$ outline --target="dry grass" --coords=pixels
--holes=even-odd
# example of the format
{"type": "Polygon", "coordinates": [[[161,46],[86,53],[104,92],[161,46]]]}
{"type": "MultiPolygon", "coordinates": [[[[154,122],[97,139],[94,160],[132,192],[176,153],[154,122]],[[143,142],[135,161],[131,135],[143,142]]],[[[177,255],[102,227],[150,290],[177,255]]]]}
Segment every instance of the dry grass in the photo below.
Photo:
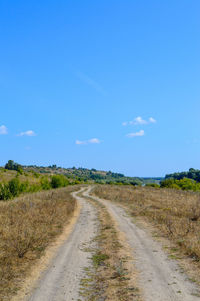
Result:
{"type": "Polygon", "coordinates": [[[10,300],[11,296],[15,294],[20,288],[20,281],[24,279],[28,274],[30,268],[34,263],[43,253],[45,249],[56,236],[62,232],[64,226],[69,220],[76,206],[76,202],[69,193],[76,188],[71,186],[70,187],[31,194],[28,194],[16,200],[4,202],[0,202],[0,300],[10,300]]]}
{"type": "Polygon", "coordinates": [[[182,251],[197,261],[200,261],[200,193],[195,193],[169,189],[157,189],[148,187],[112,186],[105,186],[96,186],[94,193],[101,198],[112,200],[124,205],[129,208],[129,211],[132,216],[143,216],[149,221],[153,221],[156,226],[158,226],[163,236],[168,237],[179,246],[182,251]]]}
{"type": "MultiPolygon", "coordinates": [[[[15,178],[18,173],[16,172],[18,171],[11,170],[7,170],[0,168],[0,182],[3,183],[7,183],[11,180],[15,178]]],[[[30,172],[26,172],[28,173],[19,174],[18,176],[21,183],[22,181],[22,183],[27,181],[31,184],[39,184],[40,182],[41,175],[38,175],[38,177],[36,177],[30,172]]]]}

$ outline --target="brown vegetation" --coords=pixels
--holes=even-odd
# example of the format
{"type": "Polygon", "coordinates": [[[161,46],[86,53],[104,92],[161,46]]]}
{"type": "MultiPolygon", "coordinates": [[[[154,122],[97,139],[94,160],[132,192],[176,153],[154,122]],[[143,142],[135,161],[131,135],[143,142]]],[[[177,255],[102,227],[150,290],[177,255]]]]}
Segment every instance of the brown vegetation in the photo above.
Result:
{"type": "Polygon", "coordinates": [[[20,287],[20,281],[24,279],[37,259],[43,254],[45,249],[56,236],[61,233],[64,226],[70,219],[76,206],[76,202],[69,193],[76,188],[71,186],[70,187],[29,194],[15,200],[0,203],[0,300],[10,300],[11,295],[15,294],[20,287]]]}
{"type": "Polygon", "coordinates": [[[179,246],[184,252],[198,262],[200,259],[200,194],[170,189],[162,189],[146,187],[115,186],[107,186],[96,186],[94,192],[99,197],[117,202],[129,208],[129,211],[132,216],[143,216],[149,221],[153,221],[156,226],[158,226],[164,236],[169,238],[179,246]]]}

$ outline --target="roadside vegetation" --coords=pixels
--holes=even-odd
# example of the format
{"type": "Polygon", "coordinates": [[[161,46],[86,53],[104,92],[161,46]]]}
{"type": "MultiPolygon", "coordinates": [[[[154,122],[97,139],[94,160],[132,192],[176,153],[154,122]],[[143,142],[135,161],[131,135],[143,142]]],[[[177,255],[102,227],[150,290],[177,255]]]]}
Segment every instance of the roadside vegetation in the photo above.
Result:
{"type": "Polygon", "coordinates": [[[50,178],[46,177],[41,177],[39,181],[36,183],[31,183],[27,180],[23,182],[19,180],[19,176],[18,173],[15,177],[6,183],[0,183],[0,200],[9,200],[14,198],[17,197],[23,193],[31,193],[43,190],[55,189],[56,188],[65,187],[69,185],[69,181],[62,175],[54,175],[50,178]]]}
{"type": "Polygon", "coordinates": [[[10,159],[4,168],[0,168],[0,201],[10,200],[21,195],[25,193],[31,193],[40,191],[64,187],[71,185],[80,184],[82,181],[73,180],[69,180],[65,175],[61,174],[52,174],[44,175],[40,174],[33,170],[28,172],[24,171],[21,165],[18,164],[11,160],[10,159]]]}
{"type": "Polygon", "coordinates": [[[126,207],[129,213],[134,217],[141,217],[148,221],[152,222],[159,230],[162,236],[169,238],[176,246],[188,256],[190,256],[197,264],[200,269],[200,241],[199,237],[200,229],[200,194],[198,193],[172,189],[159,189],[151,187],[146,187],[114,186],[101,186],[99,185],[95,187],[94,192],[98,197],[114,201],[126,207]]]}
{"type": "Polygon", "coordinates": [[[12,295],[14,295],[20,288],[22,281],[26,278],[29,273],[31,268],[39,258],[43,255],[46,248],[62,231],[64,226],[68,223],[76,207],[76,202],[70,194],[73,190],[78,189],[78,186],[68,186],[70,187],[28,194],[8,202],[0,202],[0,234],[1,238],[0,243],[0,300],[10,300],[12,295]]]}

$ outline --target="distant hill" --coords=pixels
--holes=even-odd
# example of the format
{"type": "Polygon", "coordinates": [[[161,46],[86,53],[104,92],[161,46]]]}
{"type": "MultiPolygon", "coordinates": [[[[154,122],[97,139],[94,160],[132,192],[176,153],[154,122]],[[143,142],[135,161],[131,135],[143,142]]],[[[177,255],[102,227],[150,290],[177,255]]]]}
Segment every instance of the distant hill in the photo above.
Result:
{"type": "Polygon", "coordinates": [[[190,168],[189,171],[180,172],[176,172],[171,174],[167,174],[165,177],[165,179],[169,179],[170,178],[178,180],[180,180],[184,178],[187,178],[192,179],[198,182],[200,182],[200,170],[192,168],[190,168]]]}
{"type": "Polygon", "coordinates": [[[73,167],[71,168],[67,168],[59,167],[55,165],[47,166],[48,167],[42,166],[31,165],[27,166],[18,164],[11,160],[9,160],[4,167],[1,168],[0,175],[0,183],[2,180],[5,182],[7,178],[9,180],[17,174],[19,174],[20,178],[22,181],[30,179],[34,182],[39,180],[42,176],[46,176],[49,178],[53,175],[63,175],[67,177],[69,183],[88,183],[111,184],[136,185],[143,185],[151,183],[159,184],[162,179],[158,177],[154,178],[144,177],[145,178],[135,177],[128,177],[121,173],[117,173],[110,171],[95,170],[94,168],[90,169],[80,167],[80,168],[73,167]]]}
{"type": "Polygon", "coordinates": [[[138,177],[127,177],[120,173],[116,173],[109,171],[102,171],[94,169],[80,168],[71,167],[73,168],[67,168],[57,167],[56,165],[48,166],[49,167],[30,165],[32,166],[22,166],[23,170],[28,172],[32,171],[36,172],[40,174],[62,174],[66,176],[67,178],[77,180],[83,182],[93,182],[103,184],[116,184],[114,183],[121,184],[143,185],[143,181],[138,177]]]}

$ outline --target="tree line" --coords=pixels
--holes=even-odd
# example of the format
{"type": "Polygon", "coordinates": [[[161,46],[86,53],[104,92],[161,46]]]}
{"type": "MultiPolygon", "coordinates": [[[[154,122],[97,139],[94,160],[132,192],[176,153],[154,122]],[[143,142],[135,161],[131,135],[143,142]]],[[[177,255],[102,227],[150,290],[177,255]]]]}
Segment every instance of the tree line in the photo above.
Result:
{"type": "Polygon", "coordinates": [[[167,174],[165,177],[165,179],[170,179],[168,178],[179,180],[186,178],[188,178],[194,180],[198,182],[200,182],[200,170],[192,168],[190,168],[189,171],[179,172],[174,173],[170,174],[167,174]]]}

